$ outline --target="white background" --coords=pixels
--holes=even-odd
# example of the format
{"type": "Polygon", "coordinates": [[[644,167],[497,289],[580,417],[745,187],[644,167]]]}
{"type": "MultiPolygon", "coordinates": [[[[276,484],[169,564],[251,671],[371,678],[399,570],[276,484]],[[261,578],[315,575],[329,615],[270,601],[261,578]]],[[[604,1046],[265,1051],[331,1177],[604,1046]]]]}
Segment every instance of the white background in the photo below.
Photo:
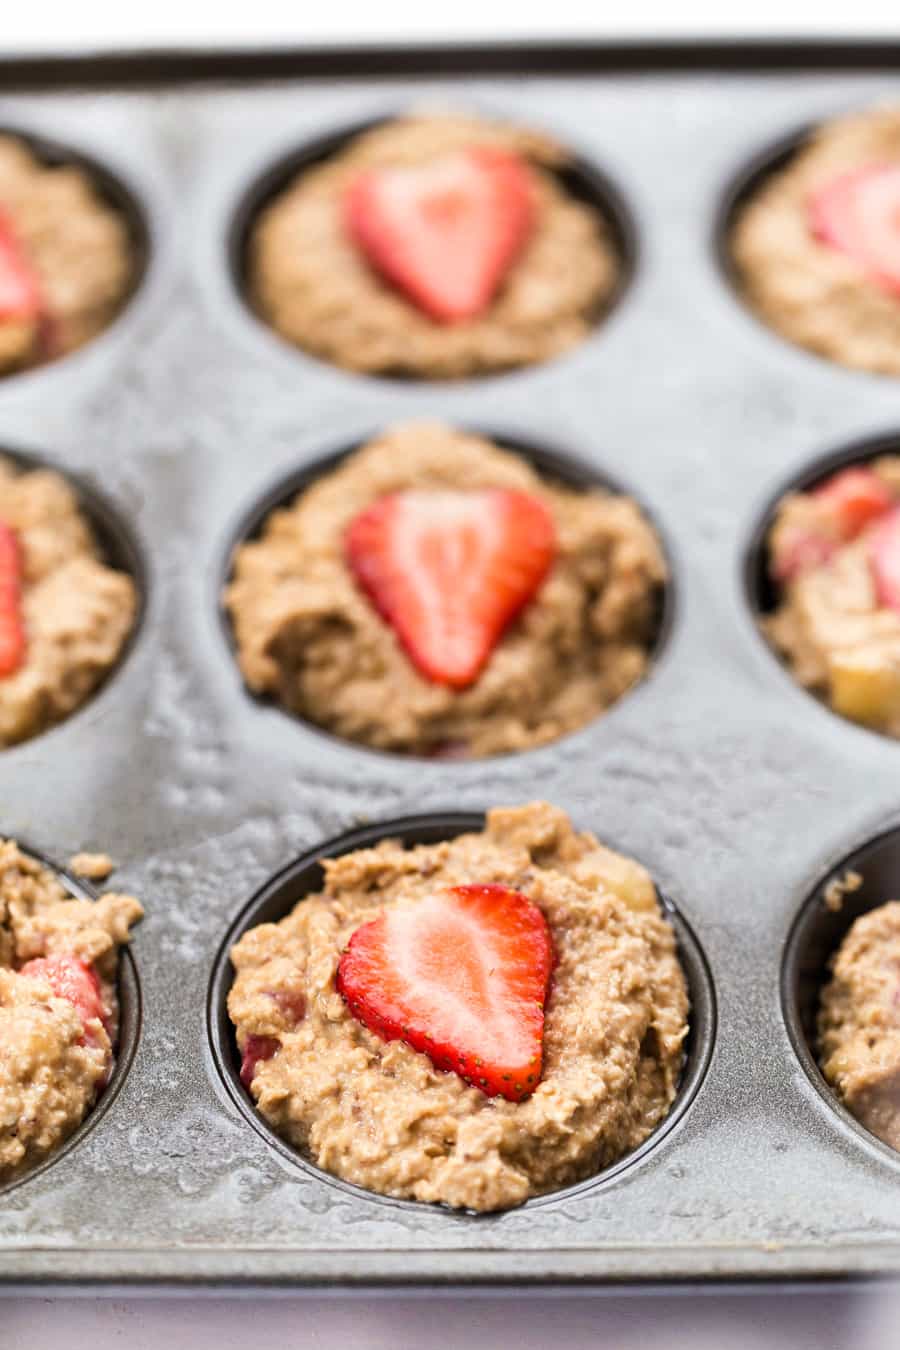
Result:
{"type": "MultiPolygon", "coordinates": [[[[592,1298],[559,1296],[369,1298],[120,1300],[22,1298],[0,1302],[0,1350],[158,1350],[249,1350],[263,1342],[280,1350],[296,1346],[334,1350],[483,1350],[607,1347],[611,1350],[756,1350],[883,1350],[900,1344],[900,1305],[885,1294],[847,1292],[724,1295],[654,1294],[592,1298]]],[[[257,0],[239,5],[186,0],[53,2],[7,0],[0,11],[0,49],[8,53],[169,46],[390,41],[581,37],[802,36],[900,36],[900,0],[817,0],[759,0],[729,5],[726,0],[631,0],[626,4],[589,0],[489,3],[484,0],[448,0],[447,4],[336,0],[317,7],[308,0],[257,0]]]]}

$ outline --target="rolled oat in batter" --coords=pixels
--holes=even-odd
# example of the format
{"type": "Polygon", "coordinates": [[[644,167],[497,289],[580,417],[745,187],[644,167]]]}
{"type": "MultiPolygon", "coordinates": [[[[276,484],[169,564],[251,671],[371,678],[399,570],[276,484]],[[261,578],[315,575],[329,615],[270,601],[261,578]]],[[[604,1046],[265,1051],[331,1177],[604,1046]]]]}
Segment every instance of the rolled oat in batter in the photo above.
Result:
{"type": "Polygon", "coordinates": [[[48,469],[22,471],[11,461],[0,457],[0,625],[4,638],[15,616],[21,644],[0,675],[0,745],[10,745],[27,739],[69,715],[90,696],[117,661],[133,627],[136,611],[136,592],[131,577],[101,562],[97,542],[70,486],[60,474],[48,469]],[[19,603],[9,608],[10,568],[15,569],[19,603]]]}
{"type": "Polygon", "coordinates": [[[116,989],[119,947],[128,940],[130,926],[142,916],[142,907],[132,896],[109,893],[94,902],[72,898],[51,870],[19,850],[14,841],[0,841],[0,1182],[9,1180],[56,1149],[79,1125],[109,1080],[117,1036],[118,1012],[116,989]]]}
{"type": "Polygon", "coordinates": [[[500,1209],[587,1177],[637,1147],[665,1117],[674,1099],[682,1064],[689,1001],[672,930],[660,912],[651,878],[639,864],[605,848],[590,834],[576,834],[562,810],[541,803],[489,811],[486,829],[448,842],[406,849],[391,841],[324,862],[324,890],[301,901],[286,919],[250,930],[231,952],[237,975],[227,1003],[244,1057],[245,1078],[262,1114],[277,1131],[320,1166],[354,1183],[385,1194],[481,1210],[500,1209]],[[493,883],[522,892],[544,914],[556,954],[544,1024],[542,1079],[523,1101],[488,1095],[400,1040],[384,1040],[356,1020],[335,985],[340,957],[354,933],[381,913],[421,906],[443,888],[493,883]]]}
{"type": "Polygon", "coordinates": [[[358,136],[325,163],[304,171],[262,211],[248,244],[250,297],[261,315],[288,341],[340,366],[365,373],[443,378],[485,373],[545,361],[578,343],[601,317],[615,290],[620,264],[609,229],[596,210],[570,195],[557,174],[568,162],[565,151],[546,137],[516,128],[459,116],[421,115],[390,122],[358,136]],[[525,160],[534,200],[534,224],[529,238],[485,311],[458,323],[438,323],[374,270],[347,233],[341,214],[345,193],[361,171],[426,164],[452,153],[485,146],[512,152],[525,160]]]}
{"type": "Polygon", "coordinates": [[[847,366],[895,375],[900,374],[900,228],[897,223],[897,195],[900,190],[900,106],[889,106],[836,120],[821,127],[785,167],[768,178],[740,212],[731,237],[732,254],[746,298],[766,322],[790,340],[847,366]],[[891,237],[889,201],[863,203],[862,215],[850,219],[845,200],[853,189],[852,175],[859,171],[879,174],[894,202],[894,223],[891,237]]]}
{"type": "Polygon", "coordinates": [[[112,323],[132,289],[135,269],[127,224],[120,212],[103,200],[84,170],[73,165],[49,165],[41,162],[19,138],[0,134],[0,279],[4,283],[0,300],[0,375],[37,365],[81,347],[112,323]]]}
{"type": "Polygon", "coordinates": [[[853,1115],[869,1130],[892,1147],[900,1150],[900,901],[891,901],[855,920],[834,959],[832,979],[823,991],[818,1024],[822,1070],[853,1115]]]}
{"type": "Polygon", "coordinates": [[[274,697],[289,710],[351,740],[394,751],[480,756],[542,745],[594,719],[644,675],[656,630],[666,569],[657,537],[634,501],[598,490],[578,491],[543,481],[524,460],[480,437],[435,424],[413,424],[390,431],[355,454],[267,520],[260,538],[239,547],[225,601],[234,626],[241,669],[251,690],[274,697]],[[351,519],[384,495],[408,490],[477,489],[512,489],[530,494],[550,510],[559,546],[554,564],[538,592],[500,639],[478,678],[467,688],[453,688],[424,677],[350,573],[344,557],[344,538],[351,519]]]}
{"type": "Polygon", "coordinates": [[[884,455],[872,463],[838,471],[815,489],[788,495],[779,506],[769,540],[770,571],[779,590],[778,606],[764,624],[766,634],[787,663],[796,679],[841,715],[893,737],[900,737],[900,572],[894,571],[900,558],[900,455],[884,455]]]}

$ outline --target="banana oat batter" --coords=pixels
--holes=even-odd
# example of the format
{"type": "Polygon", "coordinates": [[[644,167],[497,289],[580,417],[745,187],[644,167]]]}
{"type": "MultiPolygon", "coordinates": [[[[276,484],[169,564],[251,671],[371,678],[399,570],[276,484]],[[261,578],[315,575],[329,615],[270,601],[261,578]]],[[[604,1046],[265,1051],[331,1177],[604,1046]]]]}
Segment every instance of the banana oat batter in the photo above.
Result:
{"type": "Polygon", "coordinates": [[[273,696],[289,710],[351,740],[387,750],[476,757],[542,745],[594,719],[644,675],[657,626],[666,566],[657,537],[634,501],[599,490],[579,491],[546,482],[521,458],[476,435],[424,422],[391,430],[356,453],[267,520],[260,537],[239,547],[225,600],[234,628],[241,671],[253,692],[273,696]],[[425,677],[355,580],[344,557],[344,539],[352,518],[390,493],[494,490],[525,492],[549,511],[556,530],[556,560],[535,596],[499,638],[477,679],[461,689],[425,677]]]}
{"type": "Polygon", "coordinates": [[[437,378],[466,376],[537,363],[558,355],[582,340],[602,315],[615,289],[621,265],[608,227],[596,210],[570,195],[557,173],[567,165],[566,151],[546,137],[516,128],[460,116],[414,115],[367,130],[328,160],[301,173],[263,209],[249,242],[249,287],[253,305],[286,340],[344,368],[367,373],[437,378]],[[473,147],[510,151],[524,160],[534,202],[533,229],[489,305],[481,313],[456,323],[439,323],[376,273],[349,236],[341,217],[344,195],[360,172],[428,164],[473,147]]]}
{"type": "MultiPolygon", "coordinates": [[[[249,930],[231,952],[237,976],[227,1002],[244,1060],[243,1076],[262,1114],[279,1133],[328,1171],[377,1192],[479,1210],[501,1209],[589,1176],[640,1145],[667,1114],[678,1086],[689,1003],[672,929],[660,912],[652,880],[640,864],[608,850],[589,834],[577,834],[562,811],[543,803],[491,810],[483,832],[409,849],[391,841],[324,862],[324,890],[301,901],[286,919],[249,930]],[[352,936],[379,915],[419,915],[447,887],[492,884],[515,888],[541,910],[551,934],[555,960],[544,1022],[542,1079],[523,1101],[487,1095],[399,1039],[385,1040],[358,1021],[335,986],[340,960],[352,936]]],[[[417,973],[400,959],[398,979],[414,982],[417,973]]]]}
{"type": "Polygon", "coordinates": [[[900,455],[884,455],[867,465],[853,465],[834,474],[812,490],[790,494],[780,503],[769,539],[769,568],[779,594],[776,609],[764,622],[764,630],[798,681],[841,715],[890,736],[900,737],[900,455]]]}
{"type": "Polygon", "coordinates": [[[732,232],[731,249],[745,296],[764,320],[789,340],[849,367],[900,375],[900,138],[900,106],[886,106],[835,120],[822,126],[784,168],[769,177],[741,210],[732,232]]]}
{"type": "Polygon", "coordinates": [[[95,902],[73,898],[49,869],[8,841],[0,841],[0,1182],[7,1181],[57,1148],[79,1125],[104,1088],[112,1070],[118,1019],[116,988],[119,947],[128,940],[129,928],[143,915],[139,901],[127,895],[109,893],[95,902]]]}
{"type": "Polygon", "coordinates": [[[0,674],[0,747],[23,741],[65,718],[90,696],[117,661],[135,622],[137,599],[133,579],[102,562],[91,526],[82,514],[73,490],[61,475],[49,469],[22,471],[11,460],[0,458],[0,638],[5,637],[8,624],[17,622],[19,641],[16,653],[0,674]],[[10,592],[12,586],[18,593],[18,603],[10,592]]]}
{"type": "Polygon", "coordinates": [[[834,960],[832,978],[823,992],[818,1026],[822,1070],[854,1116],[869,1130],[894,1148],[900,1150],[900,901],[891,901],[862,916],[852,925],[834,960]]]}
{"type": "Polygon", "coordinates": [[[75,165],[50,165],[40,162],[22,140],[0,133],[0,375],[35,366],[79,348],[106,328],[116,317],[133,287],[135,267],[127,224],[119,211],[102,199],[86,172],[75,165]]]}

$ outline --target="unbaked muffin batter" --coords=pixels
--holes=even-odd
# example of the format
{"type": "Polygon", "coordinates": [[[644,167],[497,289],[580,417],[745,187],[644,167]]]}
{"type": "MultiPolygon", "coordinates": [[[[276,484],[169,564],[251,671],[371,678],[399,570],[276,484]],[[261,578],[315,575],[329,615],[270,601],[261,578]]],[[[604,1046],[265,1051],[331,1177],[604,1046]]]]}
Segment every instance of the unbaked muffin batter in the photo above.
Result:
{"type": "Polygon", "coordinates": [[[326,861],[323,892],[302,899],[286,919],[249,930],[231,952],[237,976],[227,1004],[247,1066],[250,1036],[268,1057],[250,1059],[245,1078],[260,1111],[277,1131],[320,1166],[354,1183],[385,1194],[481,1210],[501,1209],[590,1176],[638,1146],[665,1117],[675,1096],[682,1064],[689,1003],[672,928],[661,913],[652,881],[644,868],[573,829],[565,813],[544,803],[489,811],[485,831],[407,850],[394,840],[326,861]],[[442,886],[499,883],[523,893],[544,913],[552,935],[556,960],[544,1024],[542,1080],[522,1102],[490,1097],[399,1040],[384,1041],[356,1020],[334,985],[339,959],[353,932],[386,909],[418,906],[442,886]]]}
{"type": "Polygon", "coordinates": [[[597,489],[579,491],[542,480],[522,458],[476,435],[423,422],[391,430],[357,452],[268,519],[259,538],[239,546],[225,600],[234,628],[241,671],[252,691],[274,697],[289,710],[345,738],[385,750],[478,757],[541,745],[591,721],[644,675],[656,632],[666,568],[658,539],[634,500],[597,489]],[[511,488],[535,495],[552,513],[558,540],[556,563],[534,599],[502,636],[477,681],[459,690],[425,679],[351,575],[343,555],[344,537],[350,520],[377,499],[397,491],[454,489],[511,488]]]}
{"type": "Polygon", "coordinates": [[[820,1049],[823,1072],[854,1116],[869,1130],[892,1147],[900,1150],[900,901],[891,901],[862,916],[852,925],[834,960],[832,978],[823,992],[819,1022],[820,1049]]]}
{"type": "MultiPolygon", "coordinates": [[[[900,106],[889,106],[841,118],[823,125],[787,165],[765,180],[755,195],[742,207],[732,233],[731,248],[744,294],[763,319],[788,339],[847,366],[895,375],[900,374],[900,289],[878,284],[857,259],[816,234],[811,210],[817,194],[847,174],[868,168],[900,167],[900,106]]],[[[897,260],[900,265],[900,228],[895,228],[897,260]]]]}
{"type": "Polygon", "coordinates": [[[50,165],[40,162],[22,140],[0,133],[0,244],[7,231],[12,234],[12,246],[36,279],[40,311],[26,316],[4,313],[5,290],[0,296],[0,374],[35,366],[79,348],[106,328],[116,317],[133,287],[135,267],[128,227],[120,212],[102,198],[84,170],[74,165],[50,165]]]}
{"type": "Polygon", "coordinates": [[[0,526],[16,535],[21,565],[21,614],[25,643],[23,661],[13,673],[0,676],[0,745],[10,745],[27,739],[69,715],[90,696],[117,661],[135,622],[137,599],[133,579],[102,562],[91,526],[82,514],[72,489],[61,475],[49,469],[22,471],[11,460],[0,458],[0,526]]]}
{"type": "Polygon", "coordinates": [[[773,614],[764,621],[764,630],[799,682],[843,716],[894,737],[900,736],[900,596],[889,584],[895,558],[900,557],[900,456],[884,455],[870,464],[839,471],[816,488],[787,496],[779,506],[769,540],[769,565],[780,596],[773,614]]]}
{"type": "Polygon", "coordinates": [[[288,341],[342,367],[366,373],[441,378],[478,374],[536,363],[560,354],[581,340],[602,315],[615,289],[621,265],[608,227],[595,209],[570,195],[557,173],[567,165],[566,151],[545,136],[508,126],[460,116],[417,115],[383,124],[354,138],[347,146],[321,164],[303,171],[263,209],[249,240],[249,285],[251,300],[262,316],[288,341]],[[486,312],[457,324],[439,324],[376,274],[348,236],[342,221],[342,200],[349,185],[363,169],[421,164],[472,146],[495,146],[515,152],[526,160],[535,199],[535,224],[530,238],[486,312]]]}
{"type": "Polygon", "coordinates": [[[135,898],[110,892],[94,902],[72,898],[51,870],[19,849],[13,841],[0,841],[0,1182],[7,1181],[57,1148],[79,1125],[109,1080],[117,1037],[118,1013],[116,989],[119,947],[128,940],[130,926],[142,916],[142,908],[135,898]],[[74,962],[74,977],[96,1001],[94,1017],[82,1017],[76,1002],[60,993],[61,981],[72,980],[70,962],[74,962]]]}

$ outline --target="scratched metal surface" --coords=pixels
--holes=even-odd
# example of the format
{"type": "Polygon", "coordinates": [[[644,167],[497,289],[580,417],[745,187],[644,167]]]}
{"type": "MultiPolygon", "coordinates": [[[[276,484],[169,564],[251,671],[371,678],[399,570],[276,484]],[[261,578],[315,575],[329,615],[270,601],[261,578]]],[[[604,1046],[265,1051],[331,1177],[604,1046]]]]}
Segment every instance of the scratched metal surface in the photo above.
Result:
{"type": "Polygon", "coordinates": [[[143,1021],[134,1061],[117,1098],[71,1151],[38,1175],[0,1194],[0,1279],[11,1284],[269,1284],[604,1283],[653,1279],[836,1277],[900,1271],[900,1161],[864,1144],[812,1086],[790,1045],[779,1001],[780,950],[804,896],[838,857],[900,817],[898,746],[837,720],[789,683],[755,633],[741,584],[742,555],[771,492],[820,452],[900,426],[900,383],[827,365],[772,336],[735,301],[714,257],[712,226],[727,182],[760,147],[805,123],[898,91],[891,73],[695,73],[678,75],[347,81],[79,93],[32,92],[0,97],[0,121],[86,147],[129,179],[149,213],[155,243],[148,279],[125,319],[95,346],[57,366],[0,384],[0,442],[49,456],[100,487],[134,535],[145,559],[146,613],[131,655],[95,700],[63,726],[0,757],[1,828],[61,862],[78,847],[107,847],[148,912],[133,945],[143,993],[143,1021]],[[692,925],[710,963],[718,998],[718,1028],[709,1072],[679,1125],[610,1183],[502,1215],[474,1218],[352,1195],[295,1166],[248,1125],[225,1092],[208,1045],[205,1008],[214,956],[229,925],[260,885],[292,859],[361,821],[527,800],[539,794],[646,863],[692,925]],[[389,422],[424,415],[508,430],[520,440],[570,453],[625,483],[660,520],[670,551],[677,604],[672,631],[648,681],[604,718],[549,749],[477,763],[414,763],[341,744],[246,697],[215,610],[225,548],[236,523],[273,481],[389,422]],[[520,373],[445,386],[373,380],[342,374],[286,349],[262,331],[236,300],[224,257],[230,215],[248,184],[276,155],[308,138],[424,100],[475,106],[552,129],[612,175],[637,223],[641,251],[630,290],[607,325],[564,360],[520,373]]]}

